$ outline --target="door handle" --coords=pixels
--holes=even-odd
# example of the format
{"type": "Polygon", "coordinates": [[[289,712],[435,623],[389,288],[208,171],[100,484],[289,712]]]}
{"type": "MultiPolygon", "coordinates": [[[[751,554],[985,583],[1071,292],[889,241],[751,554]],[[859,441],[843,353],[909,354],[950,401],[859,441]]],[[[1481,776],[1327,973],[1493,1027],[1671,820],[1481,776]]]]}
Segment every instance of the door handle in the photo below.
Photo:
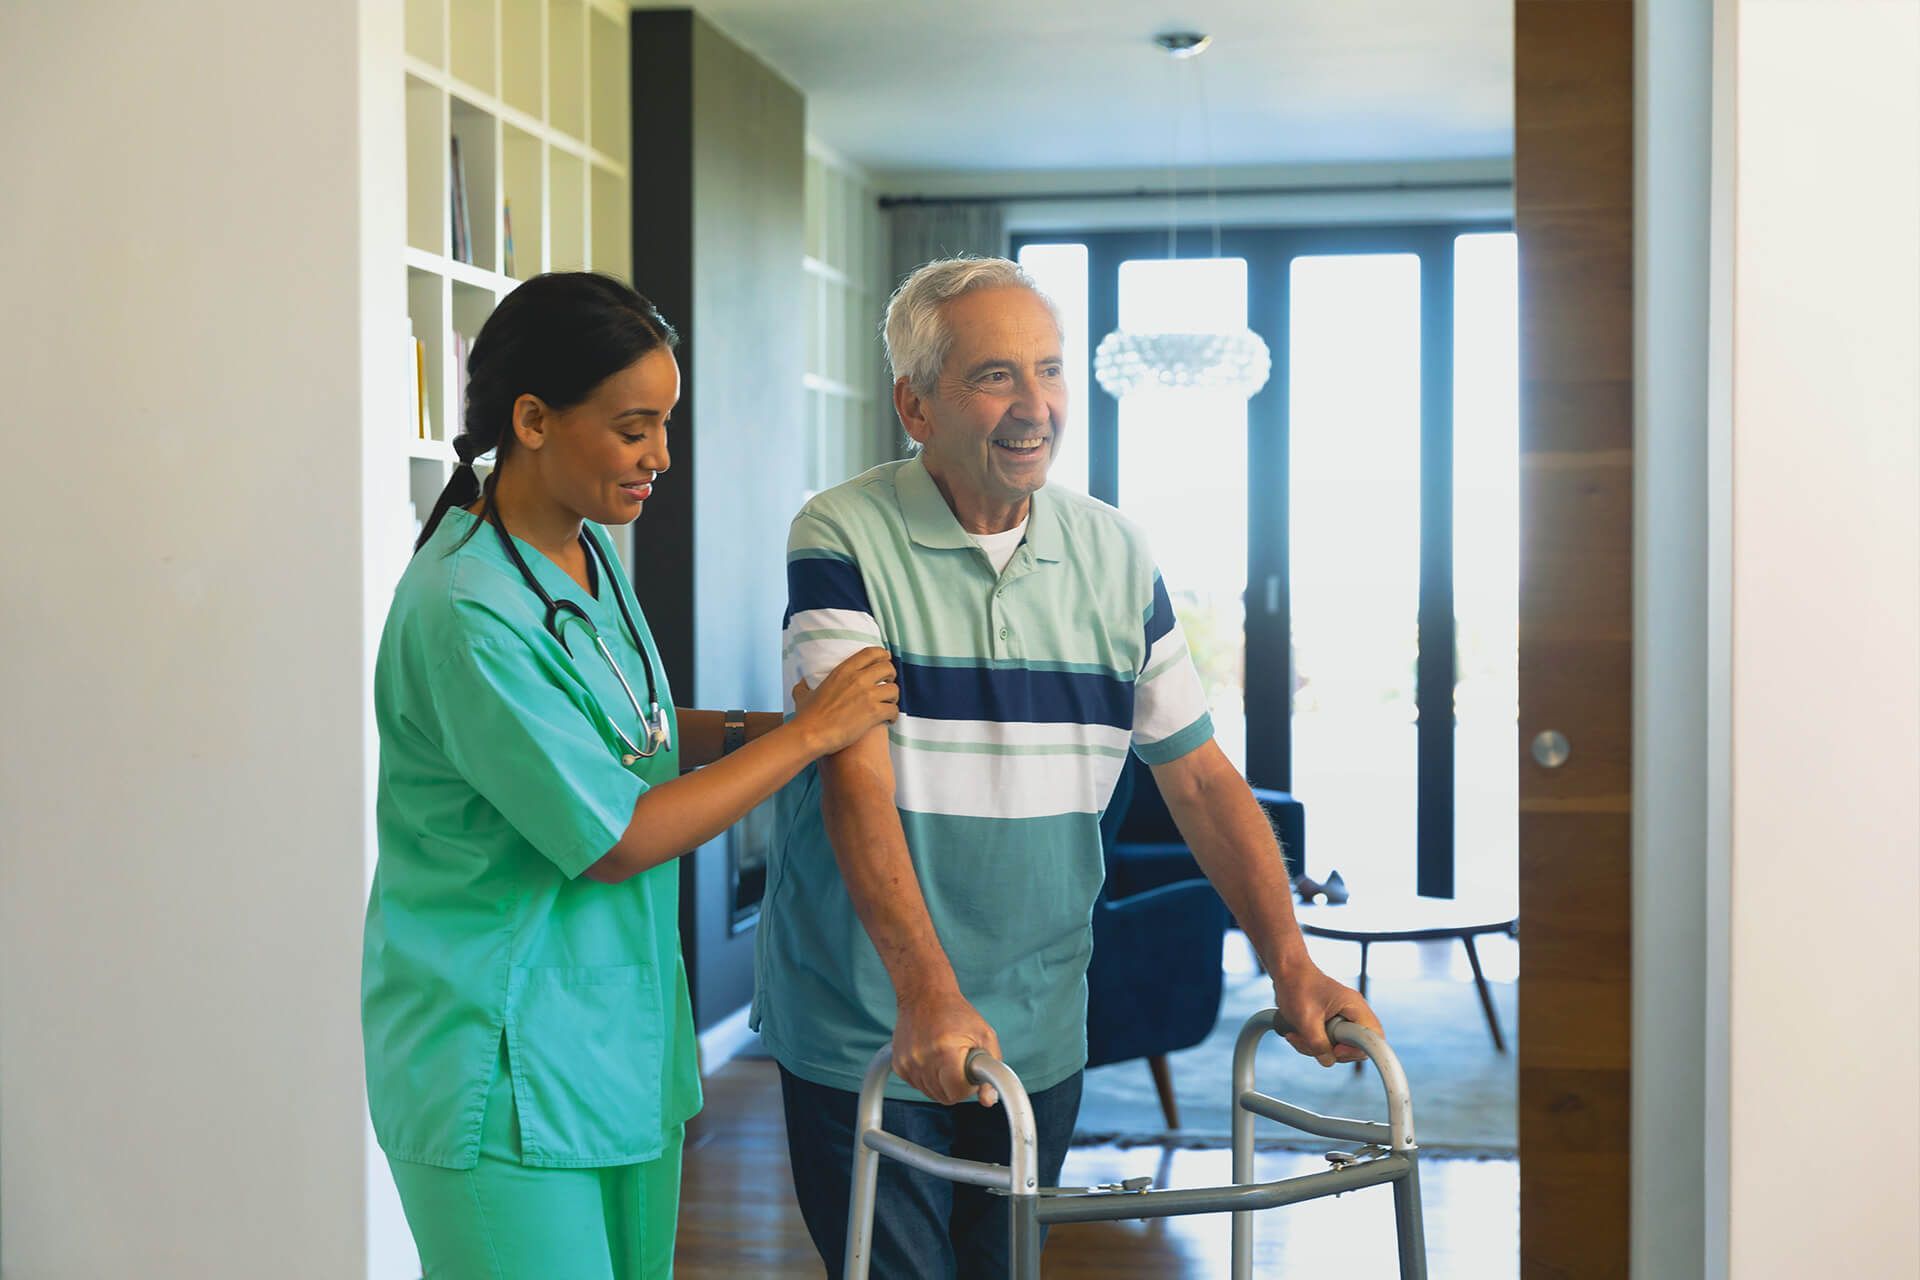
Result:
{"type": "Polygon", "coordinates": [[[1570,743],[1564,735],[1555,730],[1546,730],[1536,735],[1531,744],[1531,753],[1536,762],[1545,769],[1557,769],[1564,765],[1570,755],[1570,743]]]}

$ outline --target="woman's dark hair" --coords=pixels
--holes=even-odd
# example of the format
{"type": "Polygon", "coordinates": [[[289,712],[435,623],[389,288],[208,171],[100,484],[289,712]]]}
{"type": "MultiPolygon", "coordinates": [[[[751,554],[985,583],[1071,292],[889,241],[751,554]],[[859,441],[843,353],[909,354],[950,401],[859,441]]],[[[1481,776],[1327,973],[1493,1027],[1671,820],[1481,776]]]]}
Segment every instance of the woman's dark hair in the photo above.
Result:
{"type": "Polygon", "coordinates": [[[647,298],[613,277],[589,272],[540,274],[515,288],[486,319],[469,353],[462,432],[452,442],[459,462],[414,545],[418,552],[432,537],[450,506],[469,506],[484,495],[490,502],[499,469],[515,447],[512,410],[519,396],[531,394],[557,411],[583,403],[603,381],[655,350],[676,348],[680,337],[647,298]],[[497,461],[483,489],[472,463],[492,451],[497,461]]]}

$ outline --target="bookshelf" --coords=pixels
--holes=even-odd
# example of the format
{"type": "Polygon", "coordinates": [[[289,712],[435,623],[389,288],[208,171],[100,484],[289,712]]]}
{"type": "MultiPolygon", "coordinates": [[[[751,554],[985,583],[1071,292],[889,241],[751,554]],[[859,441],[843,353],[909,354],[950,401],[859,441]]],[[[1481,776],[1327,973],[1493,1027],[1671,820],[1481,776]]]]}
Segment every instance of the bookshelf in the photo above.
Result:
{"type": "Polygon", "coordinates": [[[464,389],[462,356],[497,303],[522,281],[545,270],[594,269],[628,280],[631,269],[630,107],[628,10],[622,0],[406,0],[404,24],[407,324],[410,340],[395,354],[421,375],[404,379],[414,392],[405,423],[395,423],[396,466],[406,466],[415,520],[424,519],[450,475],[464,389]],[[463,185],[465,216],[455,230],[463,185]]]}
{"type": "Polygon", "coordinates": [[[808,137],[805,176],[805,246],[803,266],[807,282],[809,317],[807,361],[804,377],[808,490],[821,491],[897,454],[901,432],[893,411],[879,330],[891,288],[884,262],[885,228],[868,174],[814,138],[808,137]]]}

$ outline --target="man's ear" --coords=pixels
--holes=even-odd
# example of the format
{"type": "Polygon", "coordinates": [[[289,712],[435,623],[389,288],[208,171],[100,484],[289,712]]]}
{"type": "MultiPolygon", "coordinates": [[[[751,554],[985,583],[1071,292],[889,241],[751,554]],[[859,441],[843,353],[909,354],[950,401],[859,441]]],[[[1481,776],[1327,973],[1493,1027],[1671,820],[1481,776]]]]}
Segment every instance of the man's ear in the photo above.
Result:
{"type": "Polygon", "coordinates": [[[523,394],[514,402],[512,425],[518,446],[536,451],[544,445],[548,418],[546,406],[539,398],[530,394],[523,394]]]}
{"type": "Polygon", "coordinates": [[[912,386],[908,377],[899,377],[895,382],[893,389],[894,404],[898,416],[907,435],[917,444],[924,448],[931,436],[931,423],[928,416],[925,399],[912,386]]]}

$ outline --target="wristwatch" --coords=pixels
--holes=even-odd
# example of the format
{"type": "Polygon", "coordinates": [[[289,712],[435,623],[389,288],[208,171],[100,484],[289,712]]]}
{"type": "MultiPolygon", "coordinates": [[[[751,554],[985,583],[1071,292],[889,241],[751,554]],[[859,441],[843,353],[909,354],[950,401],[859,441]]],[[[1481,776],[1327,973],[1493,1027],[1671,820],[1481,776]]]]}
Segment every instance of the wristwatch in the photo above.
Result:
{"type": "Polygon", "coordinates": [[[738,709],[724,711],[724,728],[722,748],[722,756],[730,754],[746,743],[746,711],[738,709]]]}

